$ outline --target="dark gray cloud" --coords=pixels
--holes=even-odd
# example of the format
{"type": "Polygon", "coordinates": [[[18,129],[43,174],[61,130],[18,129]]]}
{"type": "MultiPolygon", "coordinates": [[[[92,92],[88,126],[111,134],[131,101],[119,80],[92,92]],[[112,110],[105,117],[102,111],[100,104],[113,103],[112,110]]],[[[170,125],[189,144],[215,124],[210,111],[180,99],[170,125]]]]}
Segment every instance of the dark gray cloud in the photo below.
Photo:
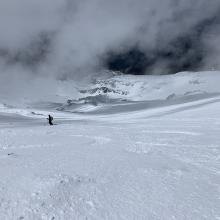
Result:
{"type": "Polygon", "coordinates": [[[52,0],[22,0],[18,1],[10,0],[0,0],[0,60],[1,70],[10,72],[10,68],[14,69],[19,66],[19,75],[22,72],[53,76],[60,78],[64,78],[69,76],[80,77],[91,74],[101,68],[109,68],[121,70],[130,73],[167,73],[190,69],[219,68],[218,62],[220,51],[218,44],[219,33],[219,20],[220,0],[214,0],[210,1],[204,0],[131,0],[52,0]]]}

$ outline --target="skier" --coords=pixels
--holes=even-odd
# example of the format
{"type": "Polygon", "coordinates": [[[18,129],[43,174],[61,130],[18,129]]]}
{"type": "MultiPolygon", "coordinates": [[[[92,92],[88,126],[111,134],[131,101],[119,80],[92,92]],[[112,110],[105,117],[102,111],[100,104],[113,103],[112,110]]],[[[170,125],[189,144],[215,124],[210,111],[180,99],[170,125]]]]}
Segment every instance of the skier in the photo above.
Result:
{"type": "Polygon", "coordinates": [[[50,125],[53,125],[52,120],[53,122],[53,117],[50,115],[49,114],[47,119],[50,125]]]}

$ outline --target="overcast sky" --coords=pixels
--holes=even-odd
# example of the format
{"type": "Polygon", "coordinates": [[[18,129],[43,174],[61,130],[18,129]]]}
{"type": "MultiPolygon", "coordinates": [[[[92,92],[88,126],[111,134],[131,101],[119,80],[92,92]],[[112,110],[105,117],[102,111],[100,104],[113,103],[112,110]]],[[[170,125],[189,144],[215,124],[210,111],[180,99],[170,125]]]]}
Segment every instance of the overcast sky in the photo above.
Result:
{"type": "MultiPolygon", "coordinates": [[[[142,49],[159,47],[166,44],[176,38],[176,37],[189,31],[198,24],[205,19],[216,15],[220,8],[220,0],[214,0],[134,0],[26,0],[0,0],[0,74],[23,74],[48,75],[53,77],[72,76],[83,77],[84,75],[91,74],[102,65],[100,58],[109,50],[121,50],[136,44],[142,49]]],[[[204,34],[205,50],[208,50],[206,64],[211,66],[217,64],[220,55],[219,48],[219,32],[217,25],[207,31],[209,32],[204,34]]]]}

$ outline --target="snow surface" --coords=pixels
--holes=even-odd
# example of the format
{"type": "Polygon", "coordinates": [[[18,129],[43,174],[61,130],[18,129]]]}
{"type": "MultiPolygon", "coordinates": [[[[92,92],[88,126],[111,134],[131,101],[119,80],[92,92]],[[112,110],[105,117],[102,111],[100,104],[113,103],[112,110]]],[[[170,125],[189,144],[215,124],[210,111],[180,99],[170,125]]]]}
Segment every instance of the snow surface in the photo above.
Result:
{"type": "MultiPolygon", "coordinates": [[[[170,76],[144,76],[140,77],[124,76],[117,76],[100,83],[126,93],[108,93],[109,102],[93,103],[82,103],[74,102],[70,105],[52,100],[40,102],[25,104],[23,108],[8,98],[7,104],[7,94],[1,94],[0,119],[0,219],[44,219],[48,220],[63,219],[112,219],[187,220],[220,220],[220,90],[219,86],[220,78],[220,72],[205,72],[203,73],[182,73],[170,76]],[[55,126],[47,126],[46,116],[50,113],[55,117],[55,126]],[[112,102],[112,98],[124,100],[112,102]]],[[[90,87],[98,87],[99,83],[90,87]]],[[[77,96],[82,98],[82,93],[77,96]]],[[[91,94],[84,94],[85,97],[91,94]]],[[[96,96],[101,94],[92,94],[96,96]]]]}

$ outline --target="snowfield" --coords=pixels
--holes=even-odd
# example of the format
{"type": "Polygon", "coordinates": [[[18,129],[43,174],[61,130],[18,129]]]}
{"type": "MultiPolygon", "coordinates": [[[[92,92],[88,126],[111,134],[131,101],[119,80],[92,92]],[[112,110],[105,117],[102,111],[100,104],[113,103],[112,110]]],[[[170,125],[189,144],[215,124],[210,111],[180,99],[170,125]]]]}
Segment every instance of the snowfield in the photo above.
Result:
{"type": "Polygon", "coordinates": [[[140,77],[124,76],[119,76],[91,85],[87,92],[79,93],[80,102],[72,100],[71,102],[52,102],[52,98],[47,102],[25,103],[23,108],[14,101],[7,99],[7,94],[1,94],[0,121],[0,219],[57,220],[55,219],[119,220],[137,219],[146,220],[220,220],[220,72],[205,72],[203,73],[182,73],[170,76],[144,76],[140,77]],[[56,125],[48,127],[46,118],[49,113],[53,115],[56,125]],[[103,95],[103,89],[93,89],[99,86],[109,88],[109,93],[103,95]],[[91,96],[84,104],[83,98],[91,96]],[[106,99],[99,102],[100,95],[106,99]],[[95,105],[92,97],[96,97],[95,105]]]}

